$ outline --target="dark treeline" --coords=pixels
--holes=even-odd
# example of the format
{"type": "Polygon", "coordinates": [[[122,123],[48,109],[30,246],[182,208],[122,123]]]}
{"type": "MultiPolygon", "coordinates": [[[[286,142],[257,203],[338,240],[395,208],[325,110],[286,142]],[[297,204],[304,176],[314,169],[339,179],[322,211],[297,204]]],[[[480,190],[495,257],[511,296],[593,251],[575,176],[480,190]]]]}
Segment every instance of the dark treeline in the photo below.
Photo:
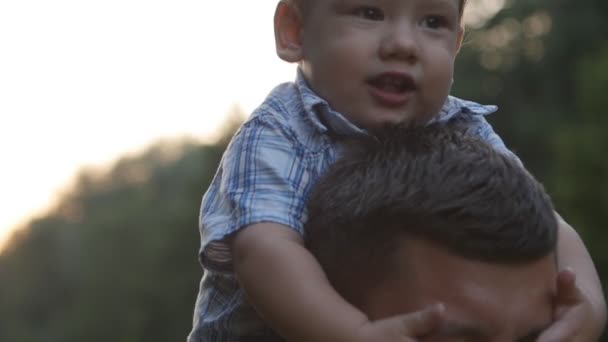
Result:
{"type": "MultiPolygon", "coordinates": [[[[13,237],[9,246],[0,257],[0,341],[21,342],[86,342],[184,341],[191,325],[193,304],[202,272],[196,258],[199,244],[197,218],[201,196],[211,179],[226,143],[225,139],[215,145],[203,145],[193,142],[164,142],[151,146],[144,154],[120,159],[107,171],[82,171],[72,190],[65,194],[55,209],[31,222],[13,237]]],[[[608,118],[604,112],[608,105],[608,33],[608,2],[604,0],[513,0],[481,29],[470,30],[456,67],[454,95],[500,106],[500,112],[488,118],[495,128],[526,165],[547,187],[559,211],[583,236],[592,254],[604,283],[608,285],[608,235],[603,228],[608,220],[608,118]]]]}
{"type": "Polygon", "coordinates": [[[184,341],[191,324],[194,299],[202,272],[196,258],[199,241],[197,215],[201,194],[208,185],[223,150],[222,146],[202,146],[191,143],[168,144],[160,143],[138,157],[120,159],[109,172],[102,174],[90,171],[81,174],[73,191],[65,196],[58,207],[45,217],[32,221],[27,228],[16,235],[0,260],[0,341],[24,342],[29,341],[101,341],[184,341]]]}

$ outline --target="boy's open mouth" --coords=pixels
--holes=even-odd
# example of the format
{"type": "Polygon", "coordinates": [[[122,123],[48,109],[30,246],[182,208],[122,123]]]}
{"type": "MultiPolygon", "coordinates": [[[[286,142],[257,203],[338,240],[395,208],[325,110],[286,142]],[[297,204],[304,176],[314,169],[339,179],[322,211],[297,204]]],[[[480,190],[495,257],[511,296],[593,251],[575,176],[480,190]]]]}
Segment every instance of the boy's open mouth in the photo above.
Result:
{"type": "Polygon", "coordinates": [[[401,73],[383,73],[368,80],[369,90],[372,97],[380,106],[395,108],[401,107],[407,104],[417,87],[414,79],[407,74],[401,73]]]}
{"type": "Polygon", "coordinates": [[[416,85],[414,79],[410,76],[406,74],[398,73],[383,73],[379,75],[370,79],[368,83],[379,90],[392,93],[400,94],[416,90],[416,85]]]}

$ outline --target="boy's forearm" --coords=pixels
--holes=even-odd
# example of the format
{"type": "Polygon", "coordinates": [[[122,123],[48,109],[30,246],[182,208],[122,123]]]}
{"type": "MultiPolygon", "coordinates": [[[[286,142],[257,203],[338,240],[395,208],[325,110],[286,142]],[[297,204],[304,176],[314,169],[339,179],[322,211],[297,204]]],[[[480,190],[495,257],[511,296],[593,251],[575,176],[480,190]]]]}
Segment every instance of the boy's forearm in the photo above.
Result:
{"type": "Polygon", "coordinates": [[[586,248],[583,242],[575,230],[557,214],[559,226],[559,237],[557,249],[557,255],[559,267],[562,268],[568,267],[572,269],[576,275],[578,287],[583,291],[584,295],[588,298],[594,313],[594,319],[589,322],[589,333],[598,337],[604,328],[606,321],[606,304],[600,280],[591,257],[586,248]]]}
{"type": "Polygon", "coordinates": [[[269,326],[290,342],[338,341],[348,341],[352,339],[348,335],[354,328],[367,322],[367,317],[343,299],[331,286],[318,262],[304,246],[302,239],[297,233],[279,225],[265,223],[251,226],[238,233],[233,242],[235,272],[250,301],[269,326]]]}

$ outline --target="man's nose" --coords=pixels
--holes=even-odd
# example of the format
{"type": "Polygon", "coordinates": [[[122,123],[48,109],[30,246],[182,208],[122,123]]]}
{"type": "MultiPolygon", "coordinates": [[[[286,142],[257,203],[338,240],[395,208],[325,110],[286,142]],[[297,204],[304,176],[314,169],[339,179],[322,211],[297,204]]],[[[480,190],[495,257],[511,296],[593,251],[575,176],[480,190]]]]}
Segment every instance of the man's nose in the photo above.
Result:
{"type": "Polygon", "coordinates": [[[401,23],[399,24],[394,24],[387,28],[380,45],[380,56],[384,59],[397,59],[409,62],[411,63],[417,61],[420,52],[419,39],[417,34],[415,25],[411,23],[401,23]]]}

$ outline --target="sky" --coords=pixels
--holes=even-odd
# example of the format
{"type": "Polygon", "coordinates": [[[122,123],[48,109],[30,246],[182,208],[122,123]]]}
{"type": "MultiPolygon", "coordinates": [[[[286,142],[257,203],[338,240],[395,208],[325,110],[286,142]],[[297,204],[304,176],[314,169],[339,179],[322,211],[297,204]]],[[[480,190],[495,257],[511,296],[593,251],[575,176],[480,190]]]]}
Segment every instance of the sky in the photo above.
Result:
{"type": "MultiPolygon", "coordinates": [[[[239,0],[210,2],[198,0],[87,0],[3,0],[0,6],[0,247],[11,231],[25,223],[30,217],[43,214],[82,167],[104,167],[121,156],[141,150],[159,139],[187,136],[204,140],[212,139],[229,111],[237,105],[246,113],[251,112],[276,84],[295,79],[295,66],[281,61],[275,56],[272,21],[276,0],[239,0]]],[[[472,26],[493,14],[504,5],[504,0],[469,0],[466,17],[472,26]]]]}
{"type": "Polygon", "coordinates": [[[43,213],[82,166],[104,166],[122,155],[139,151],[158,139],[185,136],[208,140],[216,133],[226,113],[238,105],[247,113],[256,107],[275,84],[295,78],[295,67],[279,60],[274,51],[272,20],[275,2],[243,0],[213,2],[182,0],[113,0],[93,1],[71,0],[0,0],[0,244],[10,232],[32,216],[43,213]]]}

